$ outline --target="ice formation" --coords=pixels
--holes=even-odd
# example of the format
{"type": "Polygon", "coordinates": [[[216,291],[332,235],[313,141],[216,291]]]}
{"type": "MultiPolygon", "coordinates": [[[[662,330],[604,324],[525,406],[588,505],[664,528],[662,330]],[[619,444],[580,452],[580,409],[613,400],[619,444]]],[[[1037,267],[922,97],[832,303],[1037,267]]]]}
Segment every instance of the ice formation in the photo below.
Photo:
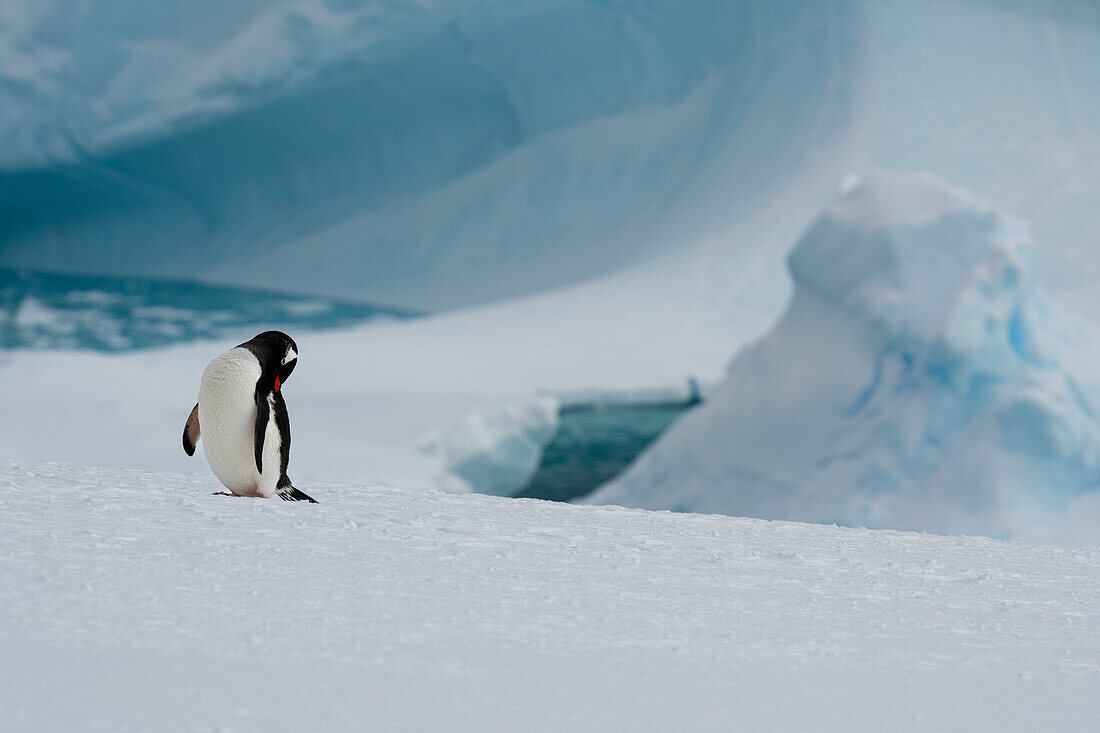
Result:
{"type": "Polygon", "coordinates": [[[558,424],[558,402],[549,396],[526,401],[510,403],[491,409],[470,414],[430,434],[418,442],[419,451],[438,460],[439,476],[456,476],[478,493],[506,496],[514,494],[525,485],[538,467],[544,446],[554,434],[558,424]]]}
{"type": "Polygon", "coordinates": [[[734,150],[739,170],[759,181],[776,179],[822,136],[842,100],[827,78],[849,54],[842,11],[806,1],[778,8],[766,0],[731,3],[655,0],[632,3],[467,0],[445,3],[312,0],[225,3],[172,0],[158,4],[60,1],[7,3],[0,10],[0,265],[59,271],[188,277],[233,284],[290,289],[430,309],[487,301],[566,284],[613,270],[669,244],[655,226],[721,150],[734,150]],[[750,146],[728,144],[743,124],[761,119],[750,146]]]}
{"type": "Polygon", "coordinates": [[[1093,329],[1048,300],[1032,281],[1028,229],[970,195],[925,174],[876,174],[852,185],[803,237],[788,259],[796,291],[786,313],[768,335],[736,356],[723,385],[705,406],[687,415],[621,477],[598,491],[592,501],[646,507],[1009,537],[1091,540],[1100,538],[1100,423],[1096,418],[1099,339],[1093,329]]]}

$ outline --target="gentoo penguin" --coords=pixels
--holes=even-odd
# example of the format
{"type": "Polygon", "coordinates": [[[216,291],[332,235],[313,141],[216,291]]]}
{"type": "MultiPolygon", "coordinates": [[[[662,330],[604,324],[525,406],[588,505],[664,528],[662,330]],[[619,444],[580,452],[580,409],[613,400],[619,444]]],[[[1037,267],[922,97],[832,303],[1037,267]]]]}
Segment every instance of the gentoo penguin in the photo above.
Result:
{"type": "Polygon", "coordinates": [[[298,355],[295,341],[280,331],[267,331],[213,359],[203,372],[197,403],[186,422],[182,439],[185,452],[190,456],[194,454],[201,432],[207,460],[214,474],[229,491],[238,496],[269,498],[275,494],[288,501],[316,501],[293,486],[287,474],[291,438],[288,412],[280,389],[295,367],[298,355]]]}

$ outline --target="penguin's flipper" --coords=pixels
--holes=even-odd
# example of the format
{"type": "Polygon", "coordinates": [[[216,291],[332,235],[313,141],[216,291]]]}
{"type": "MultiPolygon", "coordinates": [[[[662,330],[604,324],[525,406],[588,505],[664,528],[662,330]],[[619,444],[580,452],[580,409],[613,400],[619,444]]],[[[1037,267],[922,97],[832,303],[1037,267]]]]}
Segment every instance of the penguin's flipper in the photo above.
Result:
{"type": "Polygon", "coordinates": [[[269,420],[270,412],[267,396],[262,394],[257,390],[256,396],[257,412],[255,424],[255,460],[258,473],[262,474],[262,461],[265,437],[269,420]]]}
{"type": "Polygon", "coordinates": [[[185,424],[182,439],[183,447],[187,456],[193,456],[195,452],[197,444],[200,438],[200,428],[198,410],[198,404],[197,402],[185,424]]]}
{"type": "Polygon", "coordinates": [[[285,501],[306,501],[310,503],[318,503],[316,500],[291,485],[289,485],[277,490],[278,496],[285,501]]]}

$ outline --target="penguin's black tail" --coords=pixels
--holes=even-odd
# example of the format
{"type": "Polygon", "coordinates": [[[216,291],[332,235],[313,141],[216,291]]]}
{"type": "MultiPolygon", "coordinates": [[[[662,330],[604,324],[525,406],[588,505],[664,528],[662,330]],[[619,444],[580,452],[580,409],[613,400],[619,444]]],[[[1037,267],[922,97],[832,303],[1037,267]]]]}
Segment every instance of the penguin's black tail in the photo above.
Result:
{"type": "Polygon", "coordinates": [[[317,501],[303,492],[293,486],[288,484],[287,486],[278,489],[276,493],[279,497],[285,501],[306,501],[310,503],[318,503],[317,501]]]}

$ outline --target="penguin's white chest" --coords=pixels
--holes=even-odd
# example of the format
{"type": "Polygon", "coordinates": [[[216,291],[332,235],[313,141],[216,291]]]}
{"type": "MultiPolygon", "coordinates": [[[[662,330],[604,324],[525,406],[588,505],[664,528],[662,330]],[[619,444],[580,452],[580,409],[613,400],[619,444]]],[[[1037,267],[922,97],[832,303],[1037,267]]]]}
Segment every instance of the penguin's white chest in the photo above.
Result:
{"type": "Polygon", "coordinates": [[[201,435],[205,455],[212,471],[226,488],[238,495],[270,497],[274,494],[280,477],[280,435],[275,423],[273,405],[269,412],[262,459],[263,473],[257,470],[255,456],[255,423],[256,419],[255,386],[261,375],[261,368],[255,357],[246,349],[237,347],[214,359],[204,370],[198,398],[201,435]]]}

